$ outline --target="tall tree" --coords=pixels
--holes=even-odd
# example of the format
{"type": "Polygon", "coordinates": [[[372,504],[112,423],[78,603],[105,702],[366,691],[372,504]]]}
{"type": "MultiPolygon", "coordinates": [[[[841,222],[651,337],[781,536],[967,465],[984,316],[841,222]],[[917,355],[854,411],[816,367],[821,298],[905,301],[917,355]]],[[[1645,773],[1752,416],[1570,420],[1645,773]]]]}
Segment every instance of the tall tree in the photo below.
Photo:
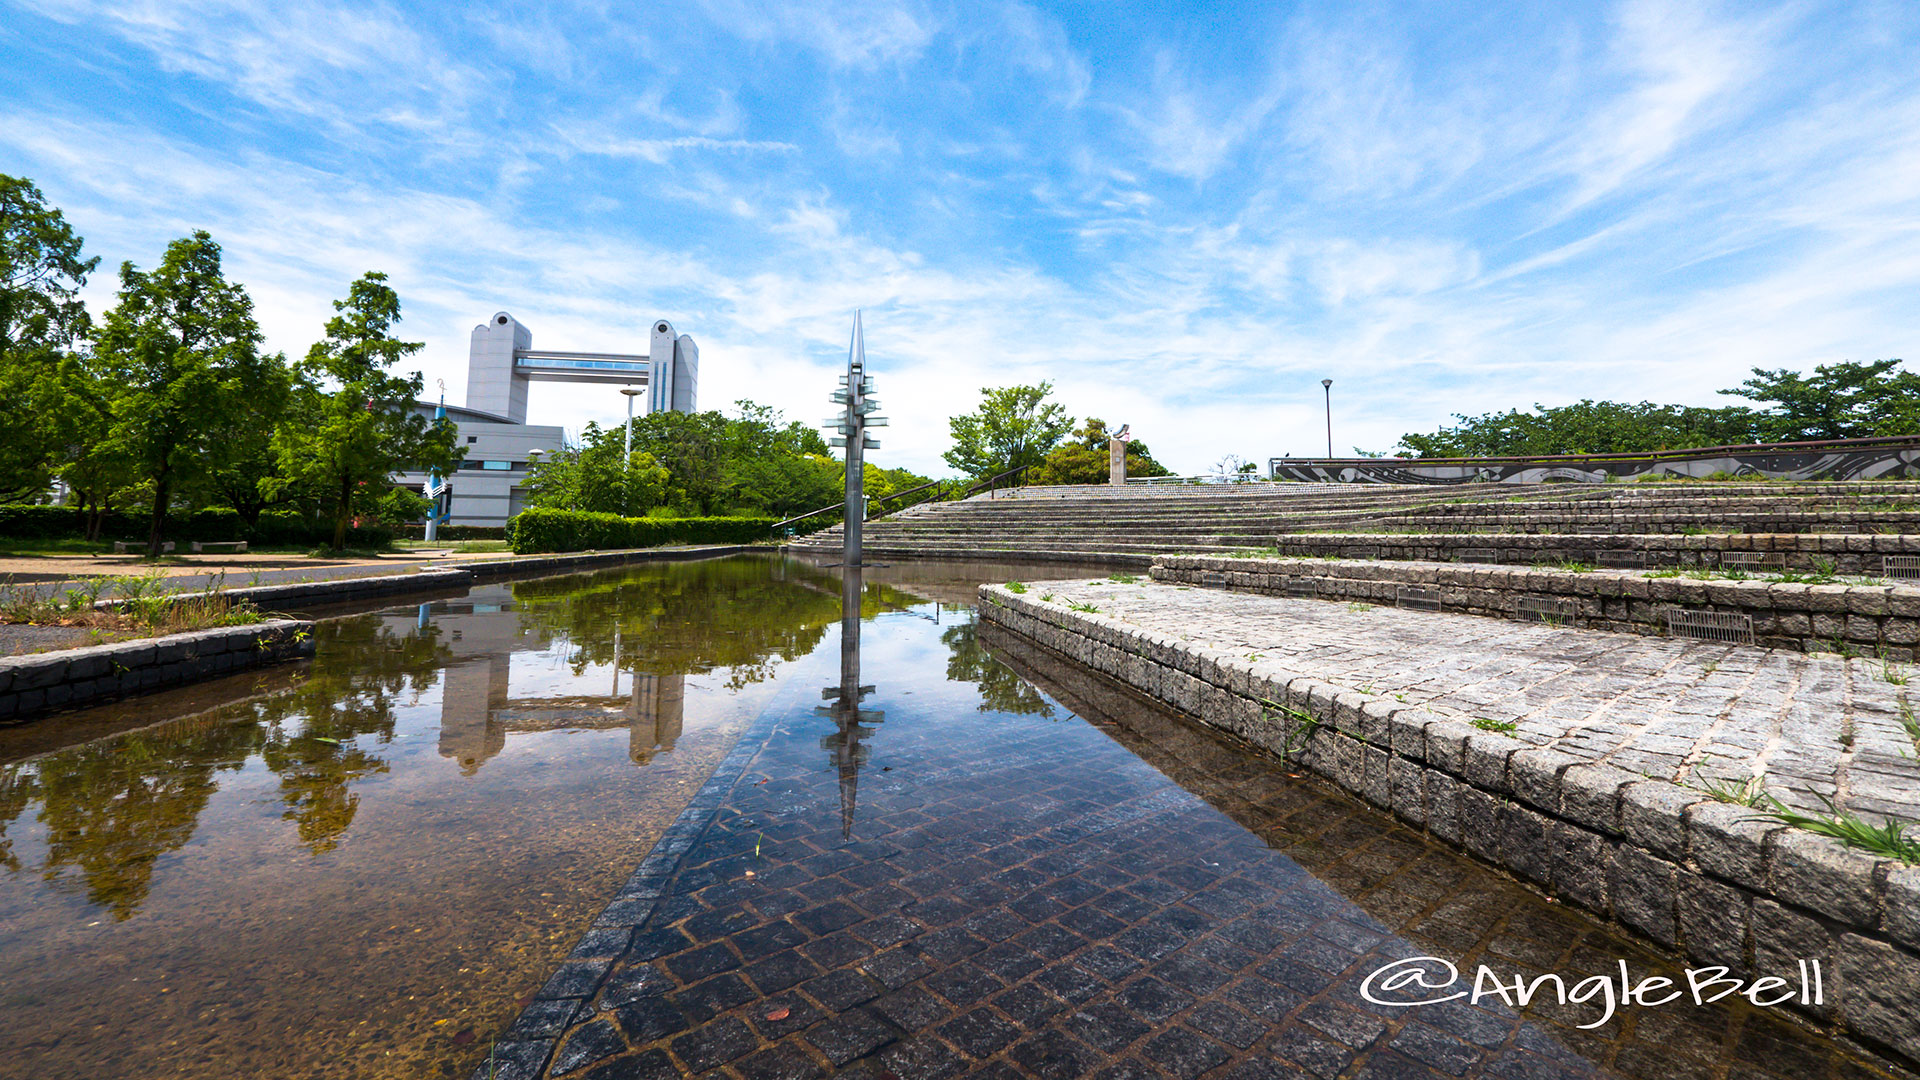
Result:
{"type": "Polygon", "coordinates": [[[1037,384],[981,389],[982,401],[978,411],[950,418],[950,431],[954,446],[942,456],[948,464],[975,478],[985,478],[1021,466],[1038,466],[1074,427],[1074,421],[1062,405],[1046,400],[1053,390],[1050,381],[1037,384]]]}
{"type": "Polygon", "coordinates": [[[83,241],[30,180],[0,174],[0,400],[8,401],[11,411],[4,439],[0,439],[0,501],[37,498],[46,491],[61,442],[60,422],[65,408],[59,385],[62,368],[91,327],[79,291],[100,260],[83,257],[83,241]]]}
{"type": "Polygon", "coordinates": [[[332,303],[337,313],[325,326],[326,338],[314,345],[297,367],[298,382],[288,420],[273,433],[273,445],[280,472],[264,484],[270,492],[301,484],[323,495],[335,512],[334,549],[344,548],[350,522],[357,512],[371,511],[389,491],[391,474],[407,469],[453,471],[463,455],[451,423],[430,420],[416,404],[425,382],[419,371],[401,377],[388,370],[423,347],[422,343],[401,341],[392,334],[401,317],[400,302],[384,273],[370,271],[351,284],[347,298],[332,303]]]}
{"type": "Polygon", "coordinates": [[[1775,405],[1763,417],[1764,438],[1777,441],[1798,441],[1915,434],[1920,431],[1920,376],[1899,369],[1903,361],[1891,358],[1863,364],[1849,361],[1817,366],[1810,377],[1785,369],[1770,371],[1754,368],[1754,376],[1727,393],[1775,405]]]}
{"type": "MultiPolygon", "coordinates": [[[[1026,484],[1103,484],[1110,480],[1109,433],[1105,420],[1090,417],[1074,431],[1073,437],[1051,451],[1040,466],[1024,475],[1026,484]]],[[[1167,476],[1169,471],[1154,459],[1143,440],[1129,441],[1126,451],[1126,476],[1167,476]]]]}
{"type": "Polygon", "coordinates": [[[547,457],[531,467],[524,489],[528,506],[638,516],[666,502],[670,477],[648,452],[637,450],[623,460],[625,432],[621,427],[603,429],[589,421],[579,442],[568,445],[561,453],[547,457]]]}
{"type": "Polygon", "coordinates": [[[118,305],[108,313],[95,344],[101,375],[111,397],[110,440],[153,491],[147,554],[158,555],[170,502],[182,486],[202,474],[223,421],[259,391],[274,361],[259,354],[261,336],[245,288],[223,278],[220,246],[203,230],[170,243],[157,269],[142,273],[130,262],[123,264],[118,305]]]}

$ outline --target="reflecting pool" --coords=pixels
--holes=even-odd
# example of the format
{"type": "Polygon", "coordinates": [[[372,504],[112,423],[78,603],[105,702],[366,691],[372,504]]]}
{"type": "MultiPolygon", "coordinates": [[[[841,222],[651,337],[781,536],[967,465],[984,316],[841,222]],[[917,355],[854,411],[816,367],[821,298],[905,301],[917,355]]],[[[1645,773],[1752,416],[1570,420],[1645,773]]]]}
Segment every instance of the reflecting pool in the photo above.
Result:
{"type": "Polygon", "coordinates": [[[1085,568],[903,563],[856,573],[770,556],[671,564],[490,586],[460,598],[325,620],[314,661],[0,732],[0,1077],[470,1076],[493,1048],[571,1029],[555,1069],[623,1055],[689,1070],[864,1069],[867,1076],[1125,1068],[1166,1075],[1377,1075],[1878,1076],[1877,1070],[1772,1013],[1727,1008],[1639,1013],[1584,1032],[1578,1009],[1381,1014],[1355,999],[1349,967],[1414,948],[1469,965],[1486,957],[1518,970],[1585,970],[1621,957],[1650,972],[1666,961],[1353,803],[1009,640],[979,634],[970,611],[977,582],[1087,575],[1085,568]],[[716,808],[636,935],[605,934],[618,988],[555,1011],[549,978],[703,787],[716,808]]]}
{"type": "MultiPolygon", "coordinates": [[[[478,588],[464,598],[323,621],[313,662],[0,732],[0,1077],[460,1076],[560,957],[793,667],[818,649],[842,617],[839,581],[805,563],[763,558],[674,564],[478,588]],[[103,736],[63,747],[62,731],[103,736]]],[[[944,611],[917,596],[876,582],[871,610],[944,611]]]]}

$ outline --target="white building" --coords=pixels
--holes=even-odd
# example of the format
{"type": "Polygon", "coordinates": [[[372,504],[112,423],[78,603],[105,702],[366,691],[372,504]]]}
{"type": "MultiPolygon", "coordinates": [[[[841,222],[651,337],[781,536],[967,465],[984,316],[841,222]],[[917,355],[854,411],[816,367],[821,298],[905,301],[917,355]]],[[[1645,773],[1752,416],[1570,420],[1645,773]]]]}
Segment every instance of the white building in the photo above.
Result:
{"type": "MultiPolygon", "coordinates": [[[[646,411],[697,411],[698,347],[691,337],[677,334],[665,319],[653,323],[648,355],[559,352],[533,349],[531,331],[504,311],[474,329],[471,337],[466,406],[446,406],[446,416],[456,424],[466,457],[456,475],[446,478],[440,497],[447,514],[445,524],[498,527],[524,508],[523,484],[534,452],[556,454],[564,448],[563,426],[526,424],[528,386],[533,381],[611,384],[645,389],[646,411]]],[[[396,477],[396,483],[423,493],[431,480],[425,473],[409,472],[396,477]]],[[[416,405],[431,417],[439,406],[422,401],[416,405]]]]}

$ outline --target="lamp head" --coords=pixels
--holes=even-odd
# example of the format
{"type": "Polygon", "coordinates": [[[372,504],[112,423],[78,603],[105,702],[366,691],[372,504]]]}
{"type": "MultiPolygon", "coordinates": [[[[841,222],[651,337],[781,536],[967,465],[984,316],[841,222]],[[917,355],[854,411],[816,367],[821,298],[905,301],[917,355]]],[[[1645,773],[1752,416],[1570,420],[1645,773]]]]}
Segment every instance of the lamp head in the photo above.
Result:
{"type": "Polygon", "coordinates": [[[1321,381],[1322,388],[1330,388],[1333,380],[1326,378],[1321,381]]]}
{"type": "Polygon", "coordinates": [[[627,386],[619,391],[623,396],[633,397],[638,396],[644,392],[627,386]]]}

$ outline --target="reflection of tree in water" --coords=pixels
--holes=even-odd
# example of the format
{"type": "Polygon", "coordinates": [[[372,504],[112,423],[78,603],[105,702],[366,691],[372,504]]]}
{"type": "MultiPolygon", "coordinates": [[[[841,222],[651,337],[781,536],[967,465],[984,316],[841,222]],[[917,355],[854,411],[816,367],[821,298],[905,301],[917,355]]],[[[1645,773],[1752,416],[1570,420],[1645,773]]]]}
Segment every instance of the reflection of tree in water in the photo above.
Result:
{"type": "Polygon", "coordinates": [[[21,867],[17,857],[12,851],[12,840],[4,834],[4,826],[18,818],[32,799],[33,785],[31,773],[23,765],[0,766],[0,867],[12,872],[19,872],[21,867]]]}
{"type": "MultiPolygon", "coordinates": [[[[740,559],[658,564],[641,571],[612,571],[585,578],[558,578],[515,583],[512,591],[523,620],[532,630],[571,641],[573,673],[614,661],[614,628],[622,629],[621,660],[622,667],[655,675],[702,674],[725,668],[729,690],[771,678],[778,663],[809,655],[840,616],[839,582],[832,576],[802,564],[740,559]]],[[[869,588],[863,616],[871,618],[888,605],[914,600],[897,590],[869,588]]]]}
{"type": "Polygon", "coordinates": [[[981,697],[979,711],[1041,716],[1051,719],[1055,708],[1030,684],[991,656],[977,640],[977,624],[970,620],[955,625],[943,632],[941,641],[951,649],[947,670],[948,681],[976,683],[981,697]]]}
{"type": "Polygon", "coordinates": [[[437,628],[431,625],[414,634],[396,635],[379,616],[368,615],[327,622],[312,674],[297,690],[256,702],[255,717],[269,731],[261,751],[264,764],[279,777],[285,819],[295,821],[300,838],[315,854],[333,849],[355,816],[359,798],[349,790],[354,779],[387,771],[385,760],[355,743],[359,736],[375,736],[379,745],[390,743],[395,723],[394,701],[402,695],[417,695],[452,658],[439,640],[437,628]]]}
{"type": "Polygon", "coordinates": [[[221,721],[177,725],[91,743],[36,760],[33,777],[41,805],[40,820],[48,826],[48,852],[42,875],[50,882],[70,881],[65,869],[75,867],[89,900],[110,910],[119,921],[131,917],[145,898],[155,860],[190,841],[199,815],[218,786],[214,777],[219,770],[238,770],[259,746],[263,732],[258,726],[221,721]]]}
{"type": "Polygon", "coordinates": [[[332,848],[353,819],[357,804],[350,782],[386,767],[375,754],[354,744],[356,736],[375,734],[384,744],[392,735],[394,698],[427,685],[450,656],[433,635],[396,637],[374,615],[321,622],[317,656],[307,678],[294,690],[217,708],[194,718],[70,748],[0,771],[0,867],[22,870],[3,832],[36,799],[48,831],[44,878],[58,883],[75,867],[89,899],[123,920],[132,916],[146,896],[156,859],[183,846],[192,836],[200,814],[217,788],[217,772],[240,769],[255,752],[281,780],[281,798],[302,842],[316,853],[332,848]]]}

